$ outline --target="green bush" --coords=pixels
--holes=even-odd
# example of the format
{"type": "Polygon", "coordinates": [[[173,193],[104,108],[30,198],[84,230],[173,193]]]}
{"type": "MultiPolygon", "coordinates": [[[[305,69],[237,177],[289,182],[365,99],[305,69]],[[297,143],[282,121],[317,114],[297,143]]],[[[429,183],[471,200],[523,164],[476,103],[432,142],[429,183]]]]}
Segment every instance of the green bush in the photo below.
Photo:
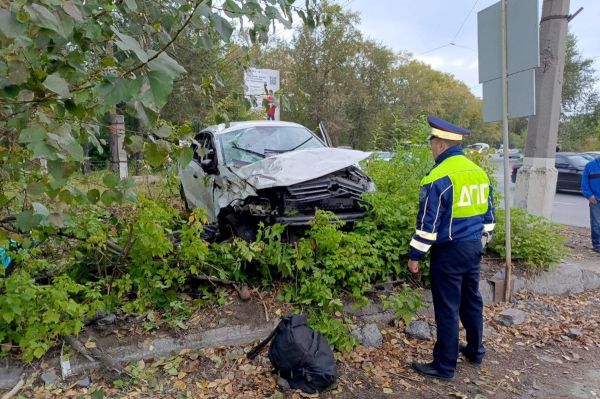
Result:
{"type": "Polygon", "coordinates": [[[412,320],[417,310],[423,306],[422,289],[416,288],[410,288],[408,285],[404,285],[402,291],[397,293],[392,294],[386,297],[382,296],[382,302],[384,306],[384,310],[393,309],[396,317],[402,318],[402,319],[407,326],[412,320]]]}
{"type": "Polygon", "coordinates": [[[18,271],[0,282],[3,292],[0,296],[0,307],[2,314],[0,318],[0,340],[3,350],[10,350],[15,346],[21,349],[23,360],[29,361],[42,356],[53,346],[60,335],[66,335],[77,334],[83,326],[85,314],[94,309],[86,299],[86,287],[74,282],[66,275],[55,278],[52,284],[39,284],[26,272],[18,271]]]}
{"type": "MultiPolygon", "coordinates": [[[[512,260],[520,262],[526,267],[535,271],[548,270],[557,264],[566,254],[566,249],[564,245],[565,239],[560,233],[561,227],[542,217],[534,216],[521,209],[511,208],[511,246],[512,260]]],[[[496,227],[493,239],[488,248],[502,257],[506,257],[505,224],[505,211],[499,208],[496,212],[496,227]]]]}

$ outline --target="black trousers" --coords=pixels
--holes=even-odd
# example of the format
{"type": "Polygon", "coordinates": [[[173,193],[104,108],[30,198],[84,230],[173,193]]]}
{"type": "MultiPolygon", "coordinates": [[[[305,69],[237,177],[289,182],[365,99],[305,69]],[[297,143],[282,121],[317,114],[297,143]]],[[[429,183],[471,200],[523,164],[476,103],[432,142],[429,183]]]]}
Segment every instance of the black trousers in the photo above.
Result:
{"type": "Polygon", "coordinates": [[[435,317],[437,326],[437,338],[433,352],[433,364],[440,373],[447,377],[453,377],[458,356],[459,336],[459,318],[466,331],[467,343],[467,352],[470,358],[480,362],[483,358],[485,350],[482,344],[483,328],[483,302],[479,291],[480,269],[480,261],[482,254],[482,245],[480,240],[473,241],[451,242],[432,246],[431,252],[430,271],[431,286],[435,317]]]}

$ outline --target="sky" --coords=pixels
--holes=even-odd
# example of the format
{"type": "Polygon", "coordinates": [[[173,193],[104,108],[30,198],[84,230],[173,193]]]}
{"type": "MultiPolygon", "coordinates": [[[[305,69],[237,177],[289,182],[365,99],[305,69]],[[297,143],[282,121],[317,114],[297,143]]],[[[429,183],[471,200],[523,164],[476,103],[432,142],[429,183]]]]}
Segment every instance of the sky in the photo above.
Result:
{"type": "MultiPolygon", "coordinates": [[[[361,22],[359,27],[365,37],[380,43],[398,52],[410,52],[413,57],[430,65],[434,69],[452,74],[455,78],[464,82],[476,96],[481,96],[481,86],[478,82],[477,25],[477,13],[493,4],[499,0],[338,0],[345,10],[351,10],[360,14],[361,22]]],[[[569,30],[577,36],[579,52],[585,58],[593,58],[597,76],[600,77],[600,0],[570,0],[570,15],[583,6],[584,10],[569,22],[569,30]]],[[[538,0],[541,14],[541,5],[543,0],[538,0]]]]}

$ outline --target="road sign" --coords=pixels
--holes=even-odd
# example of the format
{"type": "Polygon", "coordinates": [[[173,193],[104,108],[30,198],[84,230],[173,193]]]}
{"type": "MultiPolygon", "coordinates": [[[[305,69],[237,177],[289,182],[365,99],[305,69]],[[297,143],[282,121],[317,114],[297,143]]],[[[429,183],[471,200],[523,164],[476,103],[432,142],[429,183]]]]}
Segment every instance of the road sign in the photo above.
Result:
{"type": "MultiPolygon", "coordinates": [[[[484,122],[503,120],[503,163],[505,187],[504,188],[505,200],[509,203],[510,192],[508,183],[510,178],[508,119],[512,110],[512,117],[535,115],[535,68],[539,63],[539,53],[538,14],[537,0],[502,0],[478,13],[479,78],[483,85],[484,122]]],[[[510,205],[505,210],[505,238],[506,260],[504,301],[510,301],[512,261],[510,205]]]]}
{"type": "MultiPolygon", "coordinates": [[[[508,117],[513,118],[531,115],[535,114],[535,77],[534,68],[539,65],[539,13],[537,0],[507,0],[506,10],[508,89],[508,117]]],[[[484,122],[489,122],[502,120],[502,46],[501,23],[501,3],[498,2],[478,13],[479,80],[483,85],[484,122]]]]}
{"type": "MultiPolygon", "coordinates": [[[[535,114],[535,69],[529,69],[524,71],[513,74],[508,76],[508,118],[510,119],[533,115],[535,114]]],[[[483,108],[483,122],[502,121],[502,78],[498,78],[483,83],[483,97],[484,101],[483,108]]]]}

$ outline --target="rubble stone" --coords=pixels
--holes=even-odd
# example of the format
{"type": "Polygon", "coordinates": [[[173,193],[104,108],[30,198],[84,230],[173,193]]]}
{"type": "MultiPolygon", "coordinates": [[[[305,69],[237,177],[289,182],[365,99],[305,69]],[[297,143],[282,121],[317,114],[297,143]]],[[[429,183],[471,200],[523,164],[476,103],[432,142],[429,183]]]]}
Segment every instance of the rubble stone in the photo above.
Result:
{"type": "Polygon", "coordinates": [[[383,343],[383,338],[381,333],[377,325],[373,323],[366,325],[362,327],[361,332],[362,339],[361,341],[364,346],[380,348],[383,343]]]}
{"type": "Polygon", "coordinates": [[[408,336],[415,339],[426,340],[431,340],[431,330],[429,325],[427,322],[420,320],[413,321],[406,327],[405,332],[408,336]]]}
{"type": "Polygon", "coordinates": [[[506,309],[500,313],[498,318],[496,321],[500,324],[506,326],[518,325],[524,322],[526,318],[526,313],[521,310],[517,309],[506,309]]]}
{"type": "Polygon", "coordinates": [[[57,374],[53,371],[49,371],[41,374],[41,378],[43,382],[47,385],[51,385],[55,383],[56,382],[58,378],[57,374]]]}
{"type": "Polygon", "coordinates": [[[91,381],[89,377],[87,375],[76,382],[77,386],[85,388],[90,386],[91,385],[91,381]]]}

